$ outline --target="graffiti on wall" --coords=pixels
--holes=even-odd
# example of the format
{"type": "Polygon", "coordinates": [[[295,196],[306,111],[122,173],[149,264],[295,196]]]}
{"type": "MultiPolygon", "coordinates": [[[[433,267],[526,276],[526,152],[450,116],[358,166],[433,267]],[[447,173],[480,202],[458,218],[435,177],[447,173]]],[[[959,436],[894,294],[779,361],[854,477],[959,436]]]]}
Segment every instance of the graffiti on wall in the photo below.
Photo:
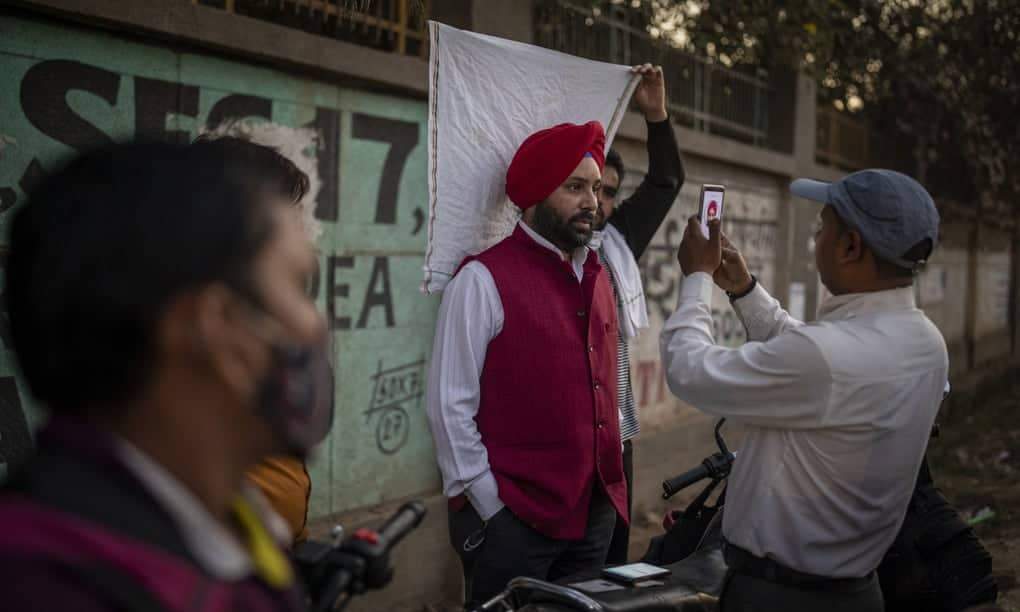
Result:
{"type": "Polygon", "coordinates": [[[367,420],[376,420],[376,441],[379,451],[388,455],[396,453],[407,443],[410,417],[407,407],[420,410],[420,404],[424,394],[424,377],[425,359],[421,358],[415,362],[384,369],[383,362],[379,362],[377,372],[371,377],[374,383],[370,407],[364,414],[367,420]]]}
{"type": "MultiPolygon", "coordinates": [[[[244,64],[135,43],[108,34],[0,17],[0,232],[5,232],[14,211],[37,180],[69,154],[135,136],[183,143],[237,121],[249,124],[310,175],[312,186],[307,215],[317,223],[319,262],[310,288],[336,335],[337,391],[335,429],[310,468],[313,480],[312,514],[317,515],[378,503],[387,492],[410,494],[438,487],[429,434],[419,399],[425,362],[406,355],[425,355],[430,347],[436,301],[422,297],[417,290],[424,245],[425,109],[423,102],[356,91],[244,64]],[[401,364],[378,370],[381,364],[401,364]]],[[[0,312],[0,477],[31,448],[31,428],[39,419],[39,410],[26,391],[13,363],[5,312],[0,312]]]]}

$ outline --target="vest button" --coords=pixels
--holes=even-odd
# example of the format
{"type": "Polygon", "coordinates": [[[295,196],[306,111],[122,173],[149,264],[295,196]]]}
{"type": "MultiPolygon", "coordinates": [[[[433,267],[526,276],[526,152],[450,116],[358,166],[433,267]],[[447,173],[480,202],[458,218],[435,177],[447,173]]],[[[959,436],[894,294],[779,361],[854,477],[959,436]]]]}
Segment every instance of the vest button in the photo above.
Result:
{"type": "Polygon", "coordinates": [[[586,311],[582,310],[577,311],[577,317],[582,317],[586,316],[586,311]]]}
{"type": "Polygon", "coordinates": [[[594,352],[595,348],[593,345],[590,345],[589,348],[589,352],[594,352]]]}
{"type": "Polygon", "coordinates": [[[594,388],[595,390],[599,390],[600,388],[600,383],[596,382],[594,384],[594,388]]]}

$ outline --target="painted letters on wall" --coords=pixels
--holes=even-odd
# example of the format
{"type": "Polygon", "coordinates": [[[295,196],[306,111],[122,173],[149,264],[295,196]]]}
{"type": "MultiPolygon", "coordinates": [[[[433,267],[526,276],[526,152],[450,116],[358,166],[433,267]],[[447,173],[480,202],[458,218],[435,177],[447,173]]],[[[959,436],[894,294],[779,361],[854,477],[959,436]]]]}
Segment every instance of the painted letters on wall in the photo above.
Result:
{"type": "MultiPolygon", "coordinates": [[[[437,489],[438,480],[423,408],[424,361],[430,351],[437,300],[418,293],[424,245],[425,103],[369,94],[240,63],[130,42],[111,35],[4,17],[0,22],[0,235],[5,235],[12,211],[23,203],[26,189],[63,156],[105,143],[139,136],[184,142],[227,121],[246,120],[281,132],[284,147],[307,157],[302,165],[312,176],[315,217],[321,226],[319,272],[311,288],[336,335],[337,392],[335,429],[311,466],[314,488],[311,513],[316,516],[437,489]]],[[[15,370],[5,315],[0,318],[0,478],[31,449],[31,431],[41,417],[15,370]]]]}

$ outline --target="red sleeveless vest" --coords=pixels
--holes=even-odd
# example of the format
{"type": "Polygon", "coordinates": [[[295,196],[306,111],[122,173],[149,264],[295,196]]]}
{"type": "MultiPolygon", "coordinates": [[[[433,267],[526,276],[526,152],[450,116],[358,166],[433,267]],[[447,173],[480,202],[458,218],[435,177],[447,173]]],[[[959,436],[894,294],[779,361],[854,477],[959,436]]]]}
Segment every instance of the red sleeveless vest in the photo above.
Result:
{"type": "Polygon", "coordinates": [[[504,310],[503,330],[489,343],[481,377],[480,405],[476,420],[503,503],[519,518],[541,533],[555,539],[579,539],[584,537],[593,486],[603,487],[623,521],[628,519],[616,398],[617,312],[608,277],[593,251],[584,264],[583,282],[579,283],[570,263],[536,242],[518,226],[510,237],[474,258],[484,264],[494,278],[504,310]]]}

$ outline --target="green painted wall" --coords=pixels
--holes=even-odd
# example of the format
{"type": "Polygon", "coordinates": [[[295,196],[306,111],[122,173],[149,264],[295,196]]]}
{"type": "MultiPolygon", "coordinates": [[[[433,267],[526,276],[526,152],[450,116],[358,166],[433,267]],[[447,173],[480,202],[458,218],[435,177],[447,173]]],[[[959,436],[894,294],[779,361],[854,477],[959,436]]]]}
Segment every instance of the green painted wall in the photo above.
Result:
{"type": "MultiPolygon", "coordinates": [[[[425,102],[370,94],[251,65],[129,41],[109,34],[0,16],[0,235],[5,235],[12,211],[24,200],[24,187],[62,156],[99,143],[141,135],[186,141],[226,120],[243,118],[298,141],[285,143],[302,154],[313,175],[315,217],[322,223],[317,299],[335,329],[338,384],[335,428],[311,467],[313,482],[312,515],[319,516],[438,489],[439,481],[424,413],[425,360],[430,351],[437,300],[418,292],[425,243],[426,165],[426,107],[425,102]]],[[[0,476],[26,452],[39,413],[15,372],[5,314],[0,321],[0,476]]]]}

